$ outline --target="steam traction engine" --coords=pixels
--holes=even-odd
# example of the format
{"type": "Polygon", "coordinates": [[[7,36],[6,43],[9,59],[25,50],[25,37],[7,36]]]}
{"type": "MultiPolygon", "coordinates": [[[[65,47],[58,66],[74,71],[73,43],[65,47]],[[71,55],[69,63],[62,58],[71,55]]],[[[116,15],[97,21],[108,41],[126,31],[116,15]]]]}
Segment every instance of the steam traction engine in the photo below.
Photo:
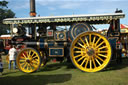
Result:
{"type": "Polygon", "coordinates": [[[103,69],[108,65],[111,60],[119,59],[117,56],[118,52],[117,54],[118,47],[117,43],[120,39],[120,18],[124,18],[124,14],[117,10],[116,13],[108,14],[88,15],[80,15],[62,16],[58,16],[40,17],[20,18],[12,18],[3,20],[4,25],[5,24],[9,24],[11,28],[11,33],[13,37],[12,40],[12,44],[20,46],[24,46],[25,48],[19,51],[17,58],[17,64],[19,69],[24,72],[29,73],[36,71],[40,66],[40,64],[45,65],[48,58],[56,58],[62,60],[65,56],[65,58],[69,58],[69,55],[73,64],[79,69],[85,72],[95,72],[99,71],[103,69]],[[107,33],[107,36],[104,36],[94,30],[96,28],[92,25],[97,25],[102,24],[110,24],[110,26],[107,33]],[[60,25],[64,29],[59,29],[60,25]],[[64,28],[65,26],[68,28],[64,28]]]}

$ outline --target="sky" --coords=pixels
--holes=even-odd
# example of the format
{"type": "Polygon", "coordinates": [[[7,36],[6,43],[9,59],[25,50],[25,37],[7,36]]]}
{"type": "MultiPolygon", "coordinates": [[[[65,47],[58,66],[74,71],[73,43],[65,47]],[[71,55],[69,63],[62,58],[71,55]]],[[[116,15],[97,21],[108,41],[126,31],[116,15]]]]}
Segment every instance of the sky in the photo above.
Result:
{"type": "MultiPolygon", "coordinates": [[[[38,17],[38,15],[43,16],[57,16],[70,15],[89,14],[99,14],[110,13],[114,13],[116,9],[117,8],[123,10],[123,14],[124,12],[126,16],[124,19],[121,19],[121,23],[123,24],[127,24],[128,26],[128,0],[35,0],[36,2],[36,12],[38,17]]],[[[9,1],[8,7],[14,11],[15,14],[16,12],[16,17],[29,17],[30,8],[29,4],[29,0],[7,0],[5,1],[9,1]]],[[[3,0],[0,0],[1,1],[3,0]]]]}

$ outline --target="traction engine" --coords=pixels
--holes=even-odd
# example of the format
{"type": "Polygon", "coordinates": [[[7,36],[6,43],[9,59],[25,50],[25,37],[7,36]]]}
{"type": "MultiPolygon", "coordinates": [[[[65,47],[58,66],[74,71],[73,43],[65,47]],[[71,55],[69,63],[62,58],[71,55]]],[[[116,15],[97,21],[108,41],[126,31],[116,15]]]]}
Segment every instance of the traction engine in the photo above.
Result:
{"type": "MultiPolygon", "coordinates": [[[[120,57],[118,51],[120,49],[117,43],[120,39],[120,18],[124,18],[125,14],[121,12],[123,11],[118,10],[114,13],[110,14],[102,14],[84,15],[80,15],[60,16],[36,17],[21,18],[17,18],[5,19],[3,21],[4,24],[9,24],[11,27],[11,32],[13,36],[12,40],[12,44],[22,46],[24,46],[24,49],[21,49],[18,54],[16,59],[17,63],[19,69],[24,72],[29,73],[37,71],[41,64],[43,67],[49,59],[56,58],[56,59],[61,61],[65,58],[69,59],[70,58],[72,63],[79,69],[85,72],[96,72],[104,69],[111,61],[112,60],[116,60],[120,59],[120,57]],[[99,25],[101,24],[108,24],[110,25],[106,36],[105,36],[101,34],[96,31],[94,26],[92,25],[99,25]]],[[[34,16],[33,11],[32,10],[30,14],[34,16]]]]}

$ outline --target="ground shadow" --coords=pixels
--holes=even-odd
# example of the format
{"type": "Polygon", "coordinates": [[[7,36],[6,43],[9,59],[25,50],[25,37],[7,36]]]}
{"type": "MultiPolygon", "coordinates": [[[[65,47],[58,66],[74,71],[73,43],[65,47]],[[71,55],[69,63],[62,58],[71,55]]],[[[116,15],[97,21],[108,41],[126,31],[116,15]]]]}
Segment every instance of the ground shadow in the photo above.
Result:
{"type": "MultiPolygon", "coordinates": [[[[54,63],[46,65],[45,67],[40,67],[42,68],[38,71],[51,71],[56,70],[64,66],[67,68],[65,69],[76,69],[76,67],[70,62],[71,63],[64,62],[62,63],[54,63]]],[[[121,64],[117,64],[116,61],[111,61],[109,65],[105,68],[103,68],[105,69],[101,71],[104,71],[117,70],[128,67],[128,58],[124,58],[126,59],[123,59],[121,64]]]]}
{"type": "Polygon", "coordinates": [[[5,74],[4,70],[2,74],[5,75],[6,75],[19,72],[20,71],[10,72],[6,72],[5,74]]]}
{"type": "Polygon", "coordinates": [[[122,63],[118,64],[117,62],[113,61],[106,67],[104,71],[117,70],[118,70],[128,67],[128,59],[126,58],[122,60],[122,63]]]}
{"type": "Polygon", "coordinates": [[[68,81],[71,80],[72,75],[70,74],[63,74],[49,75],[37,75],[25,74],[27,75],[19,76],[13,76],[15,77],[11,76],[1,77],[0,80],[0,85],[42,85],[53,84],[56,83],[54,84],[59,83],[63,83],[68,81]]]}
{"type": "Polygon", "coordinates": [[[48,64],[45,66],[40,68],[39,71],[51,71],[59,69],[64,66],[67,68],[65,69],[75,69],[75,66],[70,62],[71,63],[64,62],[60,63],[56,62],[58,63],[52,63],[48,64]]]}

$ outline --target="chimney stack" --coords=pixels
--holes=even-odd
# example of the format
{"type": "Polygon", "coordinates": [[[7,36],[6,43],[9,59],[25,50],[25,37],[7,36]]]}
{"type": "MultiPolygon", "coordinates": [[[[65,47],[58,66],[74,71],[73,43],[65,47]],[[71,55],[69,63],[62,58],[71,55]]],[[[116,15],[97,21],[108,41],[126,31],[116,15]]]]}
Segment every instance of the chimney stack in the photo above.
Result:
{"type": "Polygon", "coordinates": [[[36,17],[36,9],[35,4],[35,0],[30,0],[30,17],[36,17]]]}

